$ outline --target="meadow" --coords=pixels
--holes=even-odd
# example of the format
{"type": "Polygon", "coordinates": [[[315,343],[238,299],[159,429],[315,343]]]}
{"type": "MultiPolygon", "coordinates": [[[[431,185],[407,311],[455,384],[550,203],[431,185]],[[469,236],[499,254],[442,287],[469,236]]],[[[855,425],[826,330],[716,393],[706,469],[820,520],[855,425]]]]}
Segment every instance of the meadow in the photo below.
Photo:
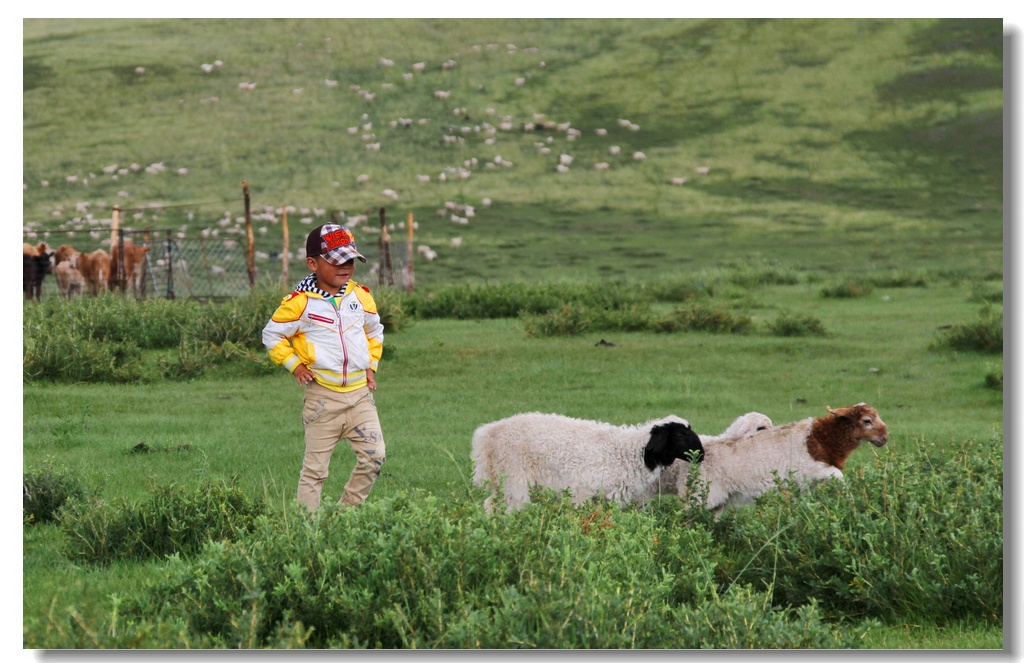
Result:
{"type": "MultiPolygon", "coordinates": [[[[131,209],[131,225],[234,236],[241,180],[253,190],[262,285],[222,305],[106,297],[64,302],[53,296],[23,307],[23,471],[27,492],[23,542],[23,646],[29,648],[180,647],[1001,649],[1003,645],[1003,270],[1001,21],[943,20],[383,20],[31,20],[24,21],[24,241],[100,246],[114,202],[131,209]],[[718,433],[740,413],[756,409],[782,424],[862,400],[876,407],[891,429],[890,445],[856,451],[843,481],[806,492],[787,487],[717,522],[670,495],[639,511],[595,504],[577,508],[553,494],[515,517],[487,517],[470,479],[469,440],[475,426],[516,412],[540,410],[624,424],[677,413],[702,433],[718,433]],[[417,260],[415,293],[371,284],[388,326],[378,397],[389,460],[364,509],[306,517],[292,504],[301,451],[300,388],[261,351],[258,331],[287,286],[274,280],[285,205],[293,248],[321,215],[340,214],[357,230],[362,251],[376,260],[375,210],[386,206],[396,239],[409,212],[417,219],[416,241],[437,250],[437,260],[417,260]],[[523,124],[547,120],[579,129],[525,129],[523,124]],[[166,165],[160,172],[134,171],[130,163],[166,165]]],[[[352,461],[342,452],[332,466],[324,503],[337,499],[352,461]]]]}

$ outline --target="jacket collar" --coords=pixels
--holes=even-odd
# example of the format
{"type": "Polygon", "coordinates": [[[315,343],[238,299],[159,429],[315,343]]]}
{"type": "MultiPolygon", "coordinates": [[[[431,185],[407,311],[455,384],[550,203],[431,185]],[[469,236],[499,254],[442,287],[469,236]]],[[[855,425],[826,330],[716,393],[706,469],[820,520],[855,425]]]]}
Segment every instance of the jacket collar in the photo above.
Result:
{"type": "MultiPolygon", "coordinates": [[[[295,286],[294,291],[299,292],[314,293],[325,299],[331,298],[335,296],[318,287],[315,272],[311,272],[301,281],[295,286]]],[[[351,278],[346,284],[344,288],[339,292],[337,296],[343,296],[348,293],[352,286],[351,278]]]]}

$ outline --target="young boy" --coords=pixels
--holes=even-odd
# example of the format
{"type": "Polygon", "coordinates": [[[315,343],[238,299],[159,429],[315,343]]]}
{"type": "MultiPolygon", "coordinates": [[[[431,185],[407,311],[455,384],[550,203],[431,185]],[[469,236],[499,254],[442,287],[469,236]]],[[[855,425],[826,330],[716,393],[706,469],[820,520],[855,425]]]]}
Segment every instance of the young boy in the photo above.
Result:
{"type": "Polygon", "coordinates": [[[322,487],[335,446],[344,437],[358,457],[339,502],[351,506],[365,502],[385,459],[385,445],[372,392],[376,388],[375,373],[382,353],[383,329],[374,301],[368,289],[352,280],[356,259],[367,262],[356,248],[353,234],[347,227],[328,222],[310,231],[306,244],[307,266],[311,271],[282,302],[262,331],[262,340],[274,362],[290,370],[305,391],[302,415],[305,441],[305,453],[297,491],[297,500],[313,511],[319,507],[322,487]]]}

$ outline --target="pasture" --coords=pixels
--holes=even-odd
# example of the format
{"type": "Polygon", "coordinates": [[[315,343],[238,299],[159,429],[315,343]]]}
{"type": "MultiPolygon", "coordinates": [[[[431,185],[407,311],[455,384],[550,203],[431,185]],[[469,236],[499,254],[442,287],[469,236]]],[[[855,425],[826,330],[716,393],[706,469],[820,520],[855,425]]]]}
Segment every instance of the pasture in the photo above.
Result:
{"type": "MultiPolygon", "coordinates": [[[[118,21],[44,19],[24,21],[24,240],[101,247],[113,203],[135,211],[130,226],[237,239],[241,180],[253,190],[260,289],[226,305],[120,300],[117,295],[61,301],[51,281],[44,302],[23,305],[22,472],[49,487],[82,486],[56,521],[23,525],[23,646],[29,648],[172,647],[1003,648],[1003,380],[1002,37],[1000,21],[906,20],[723,21],[576,20],[118,21]],[[596,504],[574,509],[552,494],[515,517],[485,517],[482,492],[470,485],[469,442],[475,426],[519,412],[546,411],[622,424],[678,413],[702,433],[719,433],[737,414],[756,409],[782,424],[862,401],[875,406],[891,430],[889,446],[857,450],[842,481],[805,493],[786,487],[716,522],[671,495],[638,512],[596,504]],[[389,451],[384,470],[363,510],[304,518],[292,503],[301,453],[300,388],[266,358],[257,338],[279,295],[282,207],[288,206],[290,245],[331,212],[346,217],[371,263],[376,259],[375,210],[386,206],[397,242],[408,212],[417,220],[416,241],[437,251],[436,260],[417,259],[414,294],[369,284],[391,315],[376,397],[389,451]],[[76,374],[68,367],[113,357],[123,364],[76,374]]],[[[351,459],[342,448],[325,487],[325,505],[338,499],[351,459]]]]}

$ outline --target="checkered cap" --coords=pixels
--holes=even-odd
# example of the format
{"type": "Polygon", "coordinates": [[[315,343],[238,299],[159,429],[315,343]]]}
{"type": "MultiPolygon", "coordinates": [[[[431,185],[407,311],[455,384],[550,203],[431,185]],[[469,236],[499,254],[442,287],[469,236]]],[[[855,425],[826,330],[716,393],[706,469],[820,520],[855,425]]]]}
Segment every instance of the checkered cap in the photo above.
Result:
{"type": "Polygon", "coordinates": [[[355,258],[366,263],[366,259],[357,249],[353,233],[347,227],[333,223],[327,223],[314,228],[307,237],[306,246],[307,257],[321,257],[331,264],[340,265],[355,258]]]}

